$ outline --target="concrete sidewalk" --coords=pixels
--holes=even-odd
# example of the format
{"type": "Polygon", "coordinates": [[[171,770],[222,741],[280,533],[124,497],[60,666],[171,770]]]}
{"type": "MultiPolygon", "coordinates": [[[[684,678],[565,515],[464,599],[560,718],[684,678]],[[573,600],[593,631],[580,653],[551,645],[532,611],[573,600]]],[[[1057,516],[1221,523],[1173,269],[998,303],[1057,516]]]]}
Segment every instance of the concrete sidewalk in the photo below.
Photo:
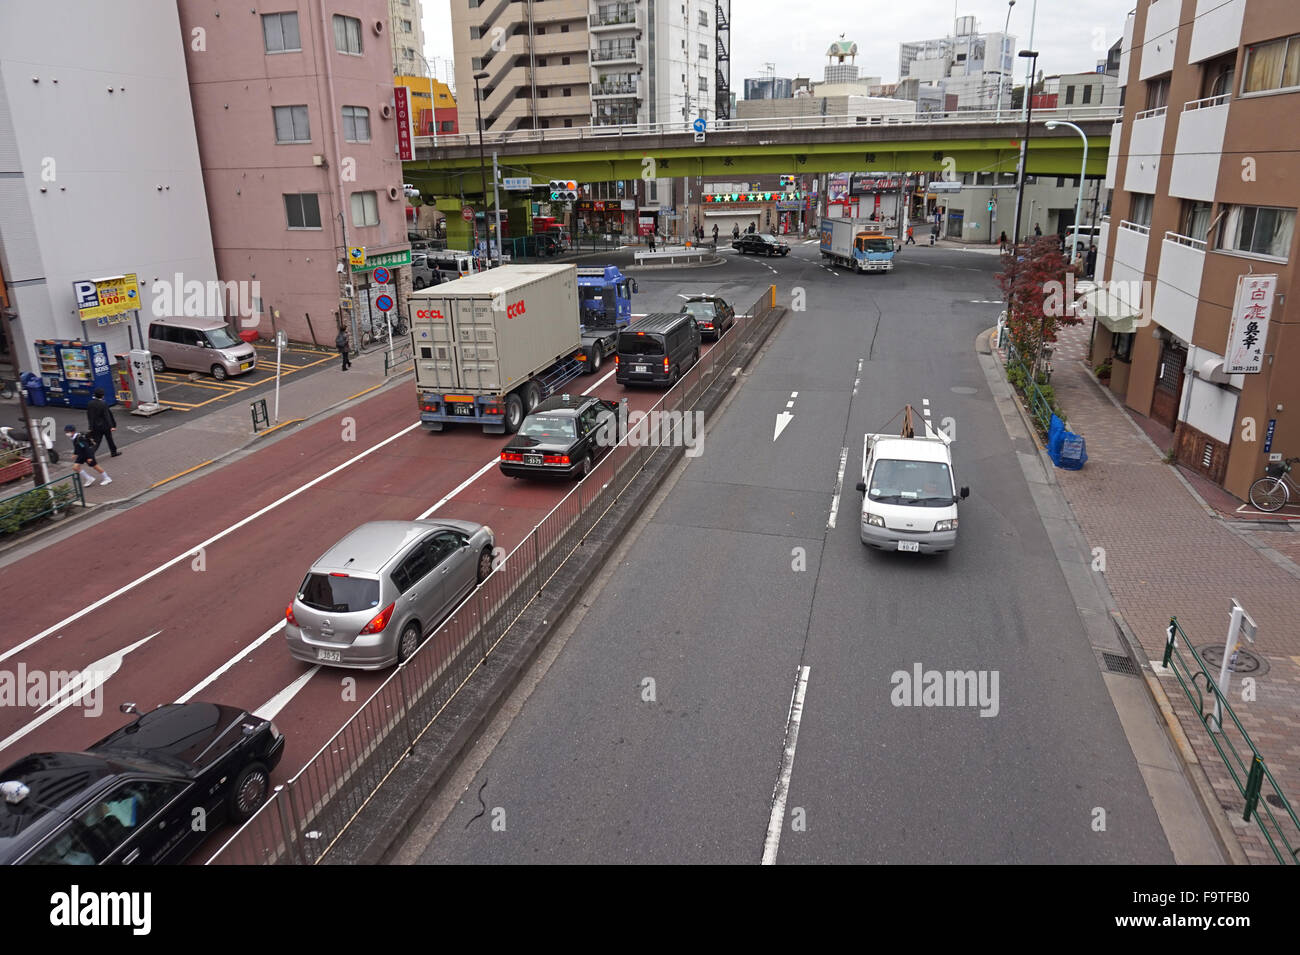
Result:
{"type": "MultiPolygon", "coordinates": [[[[1300,556],[1300,525],[1233,521],[1228,509],[1207,504],[1180,470],[1169,464],[1132,413],[1098,383],[1082,360],[1090,330],[1088,323],[1059,330],[1052,385],[1072,429],[1086,439],[1089,462],[1079,471],[1055,469],[1055,477],[1093,551],[1104,555],[1104,578],[1124,618],[1151,661],[1161,661],[1169,618],[1175,615],[1198,652],[1209,648],[1220,660],[1228,628],[1231,597],[1239,599],[1260,627],[1255,644],[1248,647],[1259,668],[1234,674],[1229,701],[1294,809],[1300,796],[1300,629],[1300,567],[1291,557],[1300,556]],[[1242,700],[1242,679],[1247,675],[1257,679],[1257,699],[1242,700]]],[[[1213,743],[1174,675],[1160,669],[1159,681],[1248,859],[1255,863],[1276,861],[1255,824],[1241,822],[1242,799],[1213,743]]],[[[1293,846],[1300,843],[1300,833],[1272,806],[1293,846]]],[[[1255,665],[1248,659],[1238,664],[1239,672],[1255,665]]]]}

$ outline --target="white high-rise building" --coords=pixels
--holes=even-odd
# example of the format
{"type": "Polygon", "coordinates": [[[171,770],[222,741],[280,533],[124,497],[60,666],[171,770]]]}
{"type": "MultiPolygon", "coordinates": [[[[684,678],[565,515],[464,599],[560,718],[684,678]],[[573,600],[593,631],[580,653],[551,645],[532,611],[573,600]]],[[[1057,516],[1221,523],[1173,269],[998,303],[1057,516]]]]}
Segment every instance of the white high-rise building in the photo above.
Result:
{"type": "Polygon", "coordinates": [[[900,43],[899,80],[916,79],[921,87],[941,91],[949,105],[958,109],[989,110],[998,108],[999,78],[1001,82],[1002,108],[1010,107],[1015,65],[1015,36],[1001,32],[979,33],[977,18],[968,16],[956,19],[954,34],[942,38],[900,43]]]}

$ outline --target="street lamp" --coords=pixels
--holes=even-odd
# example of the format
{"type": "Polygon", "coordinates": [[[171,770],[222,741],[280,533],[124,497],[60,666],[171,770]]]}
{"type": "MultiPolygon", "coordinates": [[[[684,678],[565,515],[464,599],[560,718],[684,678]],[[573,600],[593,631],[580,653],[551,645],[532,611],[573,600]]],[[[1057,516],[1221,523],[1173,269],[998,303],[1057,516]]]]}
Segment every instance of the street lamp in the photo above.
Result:
{"type": "Polygon", "coordinates": [[[1020,229],[1024,187],[1026,175],[1032,116],[1033,77],[1036,76],[1036,61],[1039,55],[1037,51],[1023,50],[1018,52],[1019,57],[1031,60],[1030,73],[1031,80],[1026,87],[1025,93],[1027,109],[1025,133],[1021,144],[1020,163],[1017,191],[1016,211],[1013,238],[1013,250],[1018,252],[1020,240],[1020,229]]]}
{"type": "Polygon", "coordinates": [[[412,51],[420,60],[424,66],[428,87],[428,92],[432,117],[432,125],[433,144],[436,149],[438,145],[438,121],[436,113],[436,99],[433,82],[432,68],[427,60],[422,54],[412,51]]]}
{"type": "Polygon", "coordinates": [[[1009,27],[1009,19],[1016,0],[1008,0],[1008,10],[999,52],[999,72],[996,113],[996,121],[1000,121],[1001,107],[1001,99],[1003,82],[1005,49],[1009,27]]]}
{"type": "Polygon", "coordinates": [[[1088,137],[1079,126],[1073,123],[1059,120],[1050,120],[1045,122],[1045,127],[1050,130],[1056,129],[1059,125],[1071,128],[1083,138],[1083,154],[1076,205],[1074,237],[1071,242],[1071,249],[1069,261],[1073,265],[1076,256],[1081,224],[1081,212],[1083,199],[1084,181],[1086,174],[1088,151],[1088,137]]]}
{"type": "MultiPolygon", "coordinates": [[[[481,109],[481,102],[480,81],[489,77],[488,72],[484,71],[474,74],[476,104],[481,178],[482,202],[484,213],[485,233],[487,229],[486,207],[487,203],[486,176],[481,109]]],[[[487,255],[489,264],[491,260],[490,237],[489,235],[487,255]]],[[[477,242],[477,216],[475,216],[475,237],[477,242]]]]}

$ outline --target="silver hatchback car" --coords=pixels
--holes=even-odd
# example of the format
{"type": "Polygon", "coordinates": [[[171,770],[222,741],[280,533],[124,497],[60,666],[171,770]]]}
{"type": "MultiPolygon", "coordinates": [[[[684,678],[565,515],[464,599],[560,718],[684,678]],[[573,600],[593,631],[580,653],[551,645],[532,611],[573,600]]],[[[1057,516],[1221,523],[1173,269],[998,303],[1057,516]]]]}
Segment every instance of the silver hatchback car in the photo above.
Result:
{"type": "Polygon", "coordinates": [[[490,526],[459,520],[377,521],[357,527],[312,564],[286,614],[286,637],[292,657],[301,661],[361,669],[381,669],[405,661],[458,603],[491,573],[495,538],[490,526]]]}

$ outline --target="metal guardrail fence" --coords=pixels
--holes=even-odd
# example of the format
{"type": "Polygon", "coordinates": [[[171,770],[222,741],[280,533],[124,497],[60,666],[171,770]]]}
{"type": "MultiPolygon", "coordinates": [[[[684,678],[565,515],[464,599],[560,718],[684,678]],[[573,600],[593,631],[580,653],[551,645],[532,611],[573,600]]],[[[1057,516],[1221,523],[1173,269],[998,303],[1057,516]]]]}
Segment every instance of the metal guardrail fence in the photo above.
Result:
{"type": "Polygon", "coordinates": [[[385,362],[384,372],[386,377],[396,372],[405,370],[407,366],[413,364],[413,345],[409,335],[403,337],[400,341],[394,340],[392,352],[384,351],[385,362]]]}
{"type": "MultiPolygon", "coordinates": [[[[359,708],[341,729],[285,784],[277,787],[264,806],[209,859],[207,864],[316,864],[414,744],[435,720],[636,476],[660,454],[681,455],[684,442],[655,427],[647,437],[635,426],[581,483],[575,486],[423,643],[359,708]]],[[[730,364],[739,350],[755,338],[776,303],[774,286],[739,317],[734,327],[650,409],[676,428],[730,364]]]]}
{"type": "MultiPolygon", "coordinates": [[[[0,533],[16,533],[32,522],[42,518],[59,514],[76,504],[85,507],[84,486],[79,474],[74,472],[44,484],[37,485],[0,499],[0,533]]],[[[38,453],[45,453],[44,447],[38,447],[38,453]]]]}
{"type": "Polygon", "coordinates": [[[1008,341],[1005,367],[1010,372],[1013,368],[1018,369],[1023,378],[1025,385],[1024,393],[1029,403],[1031,413],[1046,432],[1049,428],[1052,416],[1055,412],[1051,403],[1040,389],[1033,377],[1031,368],[1027,367],[1013,344],[1008,341]]]}
{"type": "Polygon", "coordinates": [[[1171,616],[1162,664],[1173,672],[1244,800],[1242,819],[1248,822],[1253,818],[1278,862],[1284,864],[1300,864],[1300,840],[1300,823],[1300,819],[1264,763],[1262,756],[1217,684],[1215,675],[1210,671],[1175,617],[1171,616]],[[1183,656],[1183,648],[1191,656],[1191,663],[1183,656]],[[1216,719],[1216,701],[1221,715],[1216,719]]]}

